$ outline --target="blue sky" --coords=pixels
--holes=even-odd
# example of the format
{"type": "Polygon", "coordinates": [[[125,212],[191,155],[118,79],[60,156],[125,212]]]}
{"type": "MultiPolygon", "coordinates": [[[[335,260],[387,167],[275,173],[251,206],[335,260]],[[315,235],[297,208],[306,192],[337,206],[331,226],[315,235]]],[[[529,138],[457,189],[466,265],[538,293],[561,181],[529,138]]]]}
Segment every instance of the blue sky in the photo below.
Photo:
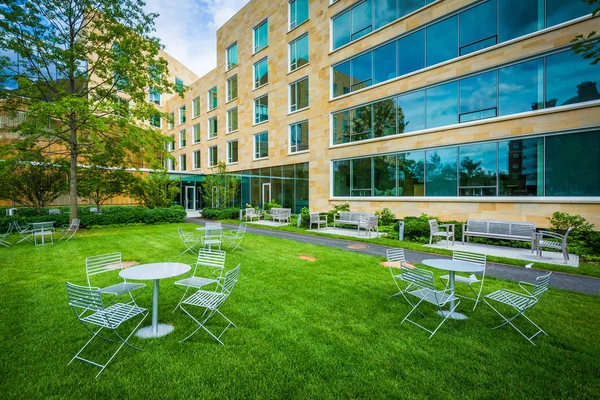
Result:
{"type": "Polygon", "coordinates": [[[177,0],[172,2],[163,0],[147,0],[146,11],[160,14],[156,21],[156,36],[160,37],[162,42],[166,47],[166,51],[189,68],[200,77],[216,66],[216,30],[245,5],[250,0],[177,0]]]}

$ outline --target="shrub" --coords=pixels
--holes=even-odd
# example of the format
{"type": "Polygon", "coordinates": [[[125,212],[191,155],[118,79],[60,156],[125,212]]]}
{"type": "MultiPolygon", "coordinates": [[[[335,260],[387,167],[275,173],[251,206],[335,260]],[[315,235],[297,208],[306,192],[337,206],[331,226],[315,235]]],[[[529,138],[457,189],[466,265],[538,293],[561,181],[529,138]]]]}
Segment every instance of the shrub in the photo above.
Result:
{"type": "Polygon", "coordinates": [[[310,213],[308,208],[307,207],[303,207],[301,210],[301,227],[308,228],[310,225],[310,213]]]}
{"type": "Polygon", "coordinates": [[[204,208],[202,211],[202,217],[208,219],[214,220],[233,219],[238,219],[239,217],[240,208],[236,207],[232,207],[230,208],[219,209],[215,208],[204,208]]]}
{"type": "Polygon", "coordinates": [[[273,208],[282,208],[282,205],[273,200],[271,200],[264,205],[264,210],[267,211],[271,210],[273,208]]]}
{"type": "Polygon", "coordinates": [[[340,213],[338,212],[345,212],[350,211],[350,207],[348,202],[337,205],[332,205],[332,210],[328,211],[327,216],[328,224],[333,224],[335,214],[336,215],[340,213]]]}
{"type": "Polygon", "coordinates": [[[380,226],[383,225],[393,225],[394,222],[396,218],[395,214],[388,208],[383,208],[383,210],[379,212],[379,211],[374,214],[379,216],[379,222],[380,226]]]}

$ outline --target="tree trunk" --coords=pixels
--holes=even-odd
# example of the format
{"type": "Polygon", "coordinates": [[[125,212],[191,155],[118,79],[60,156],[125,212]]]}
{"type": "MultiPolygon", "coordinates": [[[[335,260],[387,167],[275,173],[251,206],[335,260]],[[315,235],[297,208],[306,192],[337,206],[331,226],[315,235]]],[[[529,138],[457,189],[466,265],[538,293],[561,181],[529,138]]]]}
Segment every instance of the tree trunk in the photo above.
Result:
{"type": "Polygon", "coordinates": [[[78,153],[77,132],[74,121],[74,117],[71,117],[70,130],[70,223],[74,218],[79,218],[78,213],[77,179],[77,165],[78,153]]]}

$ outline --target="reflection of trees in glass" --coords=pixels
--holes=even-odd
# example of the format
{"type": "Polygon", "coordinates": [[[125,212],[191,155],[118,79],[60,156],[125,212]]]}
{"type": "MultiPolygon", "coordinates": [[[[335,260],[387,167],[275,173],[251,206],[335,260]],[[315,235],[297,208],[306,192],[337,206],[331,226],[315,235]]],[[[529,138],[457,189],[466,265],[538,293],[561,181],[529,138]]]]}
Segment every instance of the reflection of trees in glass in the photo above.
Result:
{"type": "Polygon", "coordinates": [[[456,169],[454,163],[442,162],[441,158],[437,152],[434,152],[429,158],[427,162],[427,173],[428,181],[441,179],[444,180],[456,180],[456,169]]]}
{"type": "Polygon", "coordinates": [[[371,137],[372,131],[372,106],[368,105],[352,110],[351,137],[350,136],[351,141],[365,140],[371,137]]]}
{"type": "Polygon", "coordinates": [[[445,149],[427,153],[426,173],[427,183],[426,194],[430,196],[455,196],[457,189],[457,171],[456,160],[457,154],[456,149],[445,149]]]}
{"type": "Polygon", "coordinates": [[[374,175],[374,195],[379,196],[391,196],[395,195],[396,181],[396,155],[388,155],[384,156],[373,157],[374,175]]]}
{"type": "Polygon", "coordinates": [[[489,171],[482,167],[482,160],[476,161],[467,155],[461,160],[460,167],[460,186],[495,186],[496,175],[494,171],[489,171]]]}
{"type": "Polygon", "coordinates": [[[374,116],[374,124],[373,129],[374,133],[374,137],[379,137],[391,135],[396,133],[396,109],[394,100],[389,99],[374,104],[374,108],[373,112],[374,116]]]}
{"type": "Polygon", "coordinates": [[[421,153],[420,156],[408,158],[404,153],[398,157],[398,173],[399,189],[397,194],[400,196],[408,196],[423,195],[422,189],[424,182],[424,160],[421,153]],[[421,190],[415,192],[415,185],[421,186],[421,190]]]}

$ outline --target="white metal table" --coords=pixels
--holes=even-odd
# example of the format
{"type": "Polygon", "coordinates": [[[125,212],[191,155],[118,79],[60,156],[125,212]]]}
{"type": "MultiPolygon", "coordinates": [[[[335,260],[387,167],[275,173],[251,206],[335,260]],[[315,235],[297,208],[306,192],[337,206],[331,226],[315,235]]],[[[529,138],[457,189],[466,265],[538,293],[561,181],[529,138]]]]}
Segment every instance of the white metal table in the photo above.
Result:
{"type": "Polygon", "coordinates": [[[120,276],[126,279],[137,280],[154,280],[153,289],[152,325],[142,328],[136,332],[136,336],[143,338],[154,338],[163,336],[169,334],[174,328],[171,324],[158,324],[159,288],[159,283],[160,279],[175,277],[189,272],[191,268],[189,265],[181,263],[163,262],[157,263],[143,264],[127,268],[119,272],[120,276]]]}
{"type": "Polygon", "coordinates": [[[52,245],[53,243],[54,221],[43,222],[31,223],[31,230],[35,245],[37,246],[37,237],[41,235],[41,245],[45,244],[45,236],[50,235],[52,245]]]}
{"type": "MultiPolygon", "coordinates": [[[[473,263],[462,261],[447,259],[426,259],[421,262],[425,265],[438,269],[449,271],[449,284],[452,295],[454,294],[455,288],[455,272],[474,273],[479,273],[483,272],[482,266],[473,263]]],[[[448,317],[454,319],[467,319],[468,317],[461,313],[455,311],[448,317]]],[[[450,310],[454,308],[455,301],[450,301],[450,310]]],[[[444,311],[441,312],[443,316],[447,316],[450,311],[444,311]]]]}

